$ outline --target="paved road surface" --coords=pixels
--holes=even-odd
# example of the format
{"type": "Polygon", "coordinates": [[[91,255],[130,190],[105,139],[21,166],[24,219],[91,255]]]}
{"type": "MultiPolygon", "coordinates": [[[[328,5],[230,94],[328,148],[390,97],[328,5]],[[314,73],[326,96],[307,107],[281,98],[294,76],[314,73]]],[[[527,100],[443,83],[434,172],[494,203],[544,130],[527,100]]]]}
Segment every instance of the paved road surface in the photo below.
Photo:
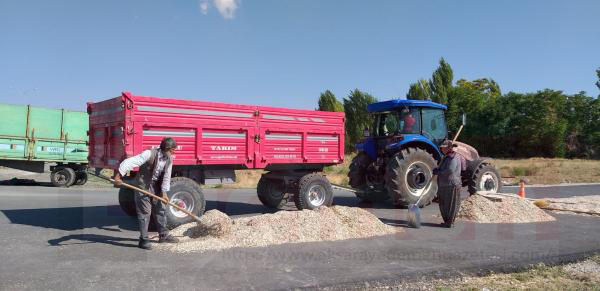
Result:
{"type": "MultiPolygon", "coordinates": [[[[402,234],[368,239],[273,246],[269,248],[239,249],[201,254],[176,254],[136,249],[138,232],[136,222],[122,213],[117,203],[116,188],[92,189],[79,188],[63,189],[39,186],[0,186],[0,271],[0,289],[143,289],[254,289],[258,290],[355,284],[366,281],[390,283],[414,279],[421,276],[445,276],[489,270],[510,269],[538,261],[553,262],[578,258],[586,253],[600,251],[600,224],[598,218],[557,214],[558,222],[514,225],[459,223],[455,229],[440,228],[436,203],[423,210],[424,227],[420,229],[405,229],[405,210],[394,209],[384,205],[359,204],[350,192],[336,191],[335,204],[362,207],[374,213],[384,222],[407,230],[402,234]]],[[[206,190],[207,209],[218,209],[232,216],[254,215],[266,212],[255,197],[255,190],[206,190]]],[[[532,195],[563,196],[600,194],[600,185],[590,186],[527,188],[532,195]]]]}

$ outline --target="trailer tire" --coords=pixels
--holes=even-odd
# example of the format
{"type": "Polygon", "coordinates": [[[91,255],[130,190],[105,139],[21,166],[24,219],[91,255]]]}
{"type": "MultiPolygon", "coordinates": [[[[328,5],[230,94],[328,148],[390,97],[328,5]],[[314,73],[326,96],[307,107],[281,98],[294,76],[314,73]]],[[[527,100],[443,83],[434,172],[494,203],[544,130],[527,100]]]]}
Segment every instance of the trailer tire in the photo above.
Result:
{"type": "MultiPolygon", "coordinates": [[[[174,203],[200,217],[205,212],[206,202],[202,190],[199,184],[190,178],[182,177],[173,177],[171,180],[171,187],[167,194],[171,203],[174,203]]],[[[172,206],[166,205],[165,213],[167,220],[167,228],[172,229],[180,225],[194,221],[195,220],[172,206]]]]}
{"type": "Polygon", "coordinates": [[[284,188],[281,181],[267,178],[263,175],[260,179],[257,186],[257,195],[261,203],[265,206],[272,209],[281,209],[288,202],[286,193],[284,192],[284,188]]]}
{"type": "Polygon", "coordinates": [[[471,195],[475,194],[478,191],[490,191],[496,193],[500,191],[501,187],[501,181],[500,176],[495,166],[487,162],[482,162],[473,172],[471,179],[468,184],[468,190],[471,195]]]}
{"type": "Polygon", "coordinates": [[[388,162],[385,175],[386,186],[390,197],[394,205],[404,207],[409,204],[416,203],[421,195],[426,195],[420,202],[420,208],[430,204],[435,196],[438,188],[437,181],[433,181],[429,187],[424,193],[418,194],[427,184],[429,180],[433,176],[432,171],[436,166],[436,162],[432,155],[423,149],[415,148],[406,148],[394,155],[388,162]]]}
{"type": "Polygon", "coordinates": [[[135,203],[135,197],[134,199],[135,192],[134,190],[127,188],[123,187],[119,189],[119,194],[118,196],[119,200],[119,204],[124,213],[128,215],[129,216],[135,216],[137,215],[135,203]]]}
{"type": "Polygon", "coordinates": [[[77,185],[83,185],[87,182],[88,178],[88,174],[84,171],[80,171],[76,172],[76,178],[74,184],[77,185]]]}
{"type": "Polygon", "coordinates": [[[51,176],[51,182],[54,186],[59,187],[70,187],[75,182],[76,176],[75,172],[72,168],[66,167],[57,167],[52,171],[51,176]]]}
{"type": "Polygon", "coordinates": [[[294,200],[296,206],[298,210],[309,209],[311,210],[323,206],[331,206],[333,199],[333,189],[329,181],[324,176],[319,173],[312,173],[302,176],[298,183],[298,192],[294,200]]]}

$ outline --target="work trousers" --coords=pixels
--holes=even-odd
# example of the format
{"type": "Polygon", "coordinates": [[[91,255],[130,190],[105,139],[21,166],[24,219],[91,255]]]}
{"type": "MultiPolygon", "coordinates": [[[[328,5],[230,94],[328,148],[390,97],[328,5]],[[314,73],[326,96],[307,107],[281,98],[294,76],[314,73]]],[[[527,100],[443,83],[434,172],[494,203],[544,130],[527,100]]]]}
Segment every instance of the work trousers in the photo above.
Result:
{"type": "Polygon", "coordinates": [[[441,214],[444,222],[450,226],[454,223],[460,207],[461,197],[461,187],[449,185],[450,186],[439,186],[438,191],[438,201],[441,214]]]}
{"type": "MultiPolygon", "coordinates": [[[[154,216],[159,234],[160,236],[164,236],[168,234],[168,230],[166,226],[166,218],[165,214],[166,210],[166,206],[160,201],[143,194],[136,191],[135,194],[135,201],[137,216],[139,222],[140,234],[140,239],[147,240],[148,238],[148,229],[151,217],[151,215],[154,216]]],[[[161,192],[160,182],[153,181],[147,191],[160,197],[162,190],[161,192]]]]}

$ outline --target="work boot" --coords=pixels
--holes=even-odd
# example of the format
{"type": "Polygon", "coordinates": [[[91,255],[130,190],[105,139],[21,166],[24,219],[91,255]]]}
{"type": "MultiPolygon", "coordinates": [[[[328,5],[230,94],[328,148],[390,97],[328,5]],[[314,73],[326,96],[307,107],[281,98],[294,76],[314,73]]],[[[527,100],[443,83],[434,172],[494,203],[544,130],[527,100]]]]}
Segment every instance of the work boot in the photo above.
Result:
{"type": "Polygon", "coordinates": [[[454,226],[454,224],[446,222],[441,223],[441,226],[447,228],[453,228],[454,226]]]}
{"type": "Polygon", "coordinates": [[[146,239],[139,239],[138,247],[142,249],[149,250],[151,249],[150,241],[146,239]]]}
{"type": "Polygon", "coordinates": [[[162,236],[159,236],[159,243],[178,243],[179,241],[179,239],[178,239],[173,236],[169,234],[162,236]]]}

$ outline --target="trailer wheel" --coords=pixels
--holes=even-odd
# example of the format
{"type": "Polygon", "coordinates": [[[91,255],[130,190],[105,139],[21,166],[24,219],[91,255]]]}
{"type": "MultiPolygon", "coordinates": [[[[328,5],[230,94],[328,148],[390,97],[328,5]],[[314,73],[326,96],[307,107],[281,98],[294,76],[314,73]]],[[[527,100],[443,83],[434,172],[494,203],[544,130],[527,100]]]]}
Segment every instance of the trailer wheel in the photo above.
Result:
{"type": "MultiPolygon", "coordinates": [[[[201,216],[205,210],[206,202],[200,185],[193,180],[185,177],[173,177],[171,180],[171,186],[170,190],[167,194],[171,203],[175,204],[193,213],[197,216],[201,216]]],[[[172,206],[167,206],[166,210],[167,226],[170,230],[182,224],[188,223],[193,221],[193,219],[183,212],[172,206]]]]}
{"type": "Polygon", "coordinates": [[[263,174],[260,179],[257,186],[257,195],[261,203],[265,206],[269,208],[276,209],[280,209],[288,202],[286,193],[284,191],[281,181],[266,178],[263,174]]]}
{"type": "Polygon", "coordinates": [[[77,185],[83,185],[87,182],[88,178],[88,174],[84,171],[80,171],[76,172],[76,178],[74,184],[77,185]]]}
{"type": "Polygon", "coordinates": [[[436,166],[436,162],[430,153],[418,148],[407,148],[396,154],[389,160],[386,170],[385,177],[386,184],[390,197],[396,206],[404,206],[408,204],[415,203],[421,195],[426,195],[420,202],[420,207],[425,206],[431,203],[438,189],[437,181],[433,181],[425,190],[427,184],[433,175],[432,172],[436,166]]]}
{"type": "Polygon", "coordinates": [[[298,188],[298,193],[295,197],[294,202],[298,210],[309,209],[314,209],[323,206],[330,206],[333,201],[333,190],[329,181],[322,175],[318,173],[311,173],[300,178],[298,188]]]}
{"type": "Polygon", "coordinates": [[[486,162],[482,162],[475,170],[469,183],[468,190],[471,195],[475,194],[478,191],[487,191],[495,193],[499,192],[501,187],[501,181],[500,176],[495,166],[486,162]]]}
{"type": "Polygon", "coordinates": [[[51,182],[54,186],[59,187],[70,187],[75,181],[76,176],[75,171],[71,168],[66,167],[62,167],[60,168],[56,168],[52,171],[51,176],[51,182]]]}
{"type": "Polygon", "coordinates": [[[135,200],[134,199],[135,191],[131,189],[123,187],[119,189],[119,204],[124,213],[128,215],[129,216],[135,216],[137,215],[136,211],[135,200]]]}

